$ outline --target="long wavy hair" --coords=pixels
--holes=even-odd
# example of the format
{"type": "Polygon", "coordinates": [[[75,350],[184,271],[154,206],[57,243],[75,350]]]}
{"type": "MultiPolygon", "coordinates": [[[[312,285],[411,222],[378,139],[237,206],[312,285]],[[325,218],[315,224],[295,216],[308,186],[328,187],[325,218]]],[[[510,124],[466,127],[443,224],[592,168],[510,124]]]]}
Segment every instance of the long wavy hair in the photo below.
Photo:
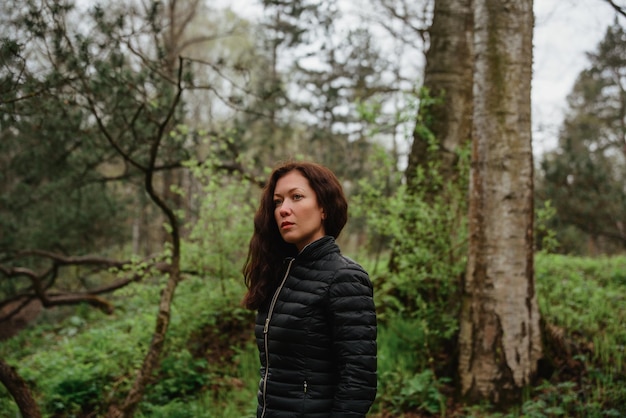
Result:
{"type": "Polygon", "coordinates": [[[249,244],[249,251],[243,270],[247,291],[242,302],[245,307],[251,309],[257,309],[278,285],[280,271],[285,257],[296,256],[297,252],[296,246],[285,242],[281,236],[275,217],[274,190],[279,179],[293,170],[297,170],[307,179],[316,196],[318,204],[324,211],[326,215],[323,223],[325,234],[337,238],[345,225],[348,217],[348,205],[340,182],[331,170],[321,165],[310,162],[287,162],[275,168],[263,190],[259,207],[254,218],[254,232],[249,244]]]}

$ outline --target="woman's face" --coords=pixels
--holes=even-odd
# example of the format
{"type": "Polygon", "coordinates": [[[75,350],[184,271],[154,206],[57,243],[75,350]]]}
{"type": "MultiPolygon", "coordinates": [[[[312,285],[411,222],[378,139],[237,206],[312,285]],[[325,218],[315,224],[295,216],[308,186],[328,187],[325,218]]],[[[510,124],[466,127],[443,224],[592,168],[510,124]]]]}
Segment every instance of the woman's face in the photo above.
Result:
{"type": "Polygon", "coordinates": [[[275,205],[274,214],[282,238],[288,243],[294,244],[300,252],[308,244],[324,236],[325,232],[323,224],[324,211],[318,204],[316,193],[310,186],[308,179],[297,170],[292,170],[278,179],[273,196],[275,205]]]}

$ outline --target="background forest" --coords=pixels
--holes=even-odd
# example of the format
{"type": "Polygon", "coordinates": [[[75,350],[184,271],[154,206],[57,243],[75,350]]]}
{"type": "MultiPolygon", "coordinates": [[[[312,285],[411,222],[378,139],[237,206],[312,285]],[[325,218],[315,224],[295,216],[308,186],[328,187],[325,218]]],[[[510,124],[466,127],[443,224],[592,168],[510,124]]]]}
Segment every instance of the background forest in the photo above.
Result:
{"type": "Polygon", "coordinates": [[[414,1],[372,0],[363,16],[345,16],[340,1],[259,0],[257,18],[201,0],[131,1],[6,0],[0,4],[0,378],[0,417],[252,417],[255,412],[259,364],[253,338],[253,314],[239,306],[245,289],[241,273],[258,198],[266,176],[276,163],[289,159],[310,159],[330,167],[341,178],[350,203],[350,220],[339,241],[343,252],[363,264],[373,278],[379,325],[379,389],[371,417],[464,416],[597,417],[626,415],[626,124],[626,14],[616,1],[598,0],[598,7],[612,7],[617,15],[571,90],[556,147],[535,159],[531,173],[532,286],[538,303],[543,354],[532,377],[513,400],[475,399],[459,387],[459,363],[463,289],[471,249],[470,184],[475,162],[465,110],[472,87],[470,53],[460,53],[466,27],[444,19],[467,19],[469,0],[414,1]],[[443,54],[451,43],[453,62],[443,54]]]}

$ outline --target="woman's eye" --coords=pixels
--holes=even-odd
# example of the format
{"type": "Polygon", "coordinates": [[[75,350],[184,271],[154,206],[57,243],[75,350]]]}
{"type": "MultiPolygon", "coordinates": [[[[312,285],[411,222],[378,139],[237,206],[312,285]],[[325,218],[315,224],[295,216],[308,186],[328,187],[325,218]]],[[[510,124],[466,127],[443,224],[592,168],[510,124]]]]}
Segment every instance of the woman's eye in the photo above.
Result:
{"type": "Polygon", "coordinates": [[[275,199],[274,201],[274,205],[277,206],[281,205],[282,204],[282,200],[280,199],[275,199]]]}
{"type": "Polygon", "coordinates": [[[293,200],[300,200],[304,197],[302,195],[298,194],[297,194],[293,196],[293,200]]]}

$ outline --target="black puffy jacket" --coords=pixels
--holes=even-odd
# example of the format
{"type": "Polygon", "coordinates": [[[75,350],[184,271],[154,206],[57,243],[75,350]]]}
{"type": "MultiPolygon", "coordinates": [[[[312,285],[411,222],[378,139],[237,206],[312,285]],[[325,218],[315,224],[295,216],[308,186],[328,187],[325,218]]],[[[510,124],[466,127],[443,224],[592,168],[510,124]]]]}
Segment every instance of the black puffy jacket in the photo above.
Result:
{"type": "Polygon", "coordinates": [[[260,307],[256,320],[255,333],[261,359],[261,379],[259,387],[257,417],[280,418],[365,417],[375,397],[377,381],[376,372],[376,318],[372,286],[367,274],[358,264],[342,256],[333,238],[326,236],[306,246],[296,257],[285,260],[283,277],[273,297],[260,307]]]}

